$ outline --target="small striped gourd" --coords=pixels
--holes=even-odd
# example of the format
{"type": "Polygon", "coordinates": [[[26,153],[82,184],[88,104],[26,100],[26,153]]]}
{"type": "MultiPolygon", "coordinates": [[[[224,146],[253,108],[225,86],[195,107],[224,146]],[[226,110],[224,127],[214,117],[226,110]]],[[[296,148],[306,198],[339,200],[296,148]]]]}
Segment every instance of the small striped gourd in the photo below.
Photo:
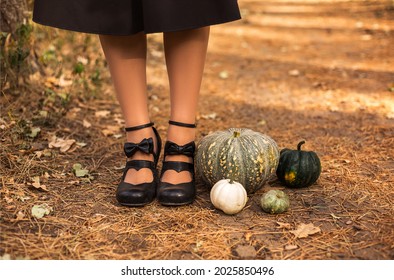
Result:
{"type": "Polygon", "coordinates": [[[206,136],[199,142],[195,162],[197,175],[207,184],[212,186],[221,179],[231,179],[243,185],[249,195],[253,193],[261,188],[276,170],[279,162],[279,150],[277,144],[271,137],[249,129],[243,128],[231,128],[225,131],[218,131],[206,136]]]}

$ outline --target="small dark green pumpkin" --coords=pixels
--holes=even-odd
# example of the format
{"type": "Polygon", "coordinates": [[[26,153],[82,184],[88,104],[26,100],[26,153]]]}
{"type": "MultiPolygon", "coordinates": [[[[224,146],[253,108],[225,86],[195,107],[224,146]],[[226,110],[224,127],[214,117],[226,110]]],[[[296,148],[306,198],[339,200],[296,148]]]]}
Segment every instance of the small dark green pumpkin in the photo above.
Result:
{"type": "Polygon", "coordinates": [[[319,158],[315,152],[311,151],[301,151],[301,147],[306,141],[302,141],[297,145],[297,150],[285,149],[281,150],[279,162],[278,167],[276,173],[279,180],[286,186],[292,188],[298,188],[307,187],[311,185],[316,182],[320,175],[321,171],[321,163],[319,158]]]}

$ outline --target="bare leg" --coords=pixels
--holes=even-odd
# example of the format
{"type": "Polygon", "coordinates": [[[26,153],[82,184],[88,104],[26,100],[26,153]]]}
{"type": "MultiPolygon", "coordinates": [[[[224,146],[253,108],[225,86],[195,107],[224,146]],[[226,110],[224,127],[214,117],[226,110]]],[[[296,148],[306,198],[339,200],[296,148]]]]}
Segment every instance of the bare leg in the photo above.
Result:
{"type": "MultiPolygon", "coordinates": [[[[198,100],[204,68],[210,29],[209,27],[202,28],[177,32],[164,33],[164,44],[166,61],[170,87],[171,109],[171,120],[181,122],[193,124],[195,121],[197,110],[198,100]]],[[[195,129],[191,128],[187,128],[170,125],[168,130],[167,139],[180,145],[183,145],[195,140],[195,129]]],[[[191,181],[190,173],[186,171],[179,173],[173,170],[168,170],[163,174],[162,181],[174,184],[191,181]]],[[[166,160],[188,162],[191,158],[181,155],[166,156],[166,160]]]]}
{"type": "MultiPolygon", "coordinates": [[[[125,121],[127,127],[145,124],[150,122],[147,100],[146,83],[146,52],[147,48],[146,35],[142,33],[129,36],[120,36],[100,35],[100,41],[108,63],[117,96],[125,121]]],[[[136,184],[153,181],[152,171],[145,168],[138,171],[131,169],[127,172],[125,182],[136,184]]],[[[137,131],[127,132],[126,136],[128,142],[139,143],[142,139],[152,137],[156,141],[152,128],[146,128],[137,131]]],[[[133,159],[149,160],[153,161],[153,156],[144,154],[138,151],[133,157],[133,159]]]]}

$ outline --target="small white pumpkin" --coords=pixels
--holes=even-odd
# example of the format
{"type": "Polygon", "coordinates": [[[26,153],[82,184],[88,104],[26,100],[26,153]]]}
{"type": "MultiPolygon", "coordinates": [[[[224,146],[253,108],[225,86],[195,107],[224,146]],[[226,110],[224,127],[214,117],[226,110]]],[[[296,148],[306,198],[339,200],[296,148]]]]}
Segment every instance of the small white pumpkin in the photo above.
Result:
{"type": "Polygon", "coordinates": [[[232,181],[229,179],[222,179],[215,184],[212,188],[210,192],[210,199],[212,203],[216,208],[221,210],[227,214],[235,214],[241,211],[245,206],[248,199],[246,190],[240,183],[232,181]]]}

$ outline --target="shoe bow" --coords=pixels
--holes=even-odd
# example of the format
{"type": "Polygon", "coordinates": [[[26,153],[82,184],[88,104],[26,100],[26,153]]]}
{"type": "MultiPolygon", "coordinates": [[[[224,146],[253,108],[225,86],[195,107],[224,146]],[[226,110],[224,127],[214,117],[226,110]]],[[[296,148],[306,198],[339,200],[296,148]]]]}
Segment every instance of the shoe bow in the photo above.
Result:
{"type": "Polygon", "coordinates": [[[195,151],[195,147],[194,142],[186,144],[182,146],[180,146],[175,143],[168,141],[166,144],[165,150],[166,154],[171,155],[183,155],[191,157],[193,157],[195,151]]]}
{"type": "Polygon", "coordinates": [[[128,142],[124,144],[124,152],[127,157],[131,157],[132,156],[138,151],[140,151],[146,154],[154,153],[153,152],[153,147],[154,145],[153,140],[152,138],[146,139],[145,137],[139,144],[128,142]]]}

